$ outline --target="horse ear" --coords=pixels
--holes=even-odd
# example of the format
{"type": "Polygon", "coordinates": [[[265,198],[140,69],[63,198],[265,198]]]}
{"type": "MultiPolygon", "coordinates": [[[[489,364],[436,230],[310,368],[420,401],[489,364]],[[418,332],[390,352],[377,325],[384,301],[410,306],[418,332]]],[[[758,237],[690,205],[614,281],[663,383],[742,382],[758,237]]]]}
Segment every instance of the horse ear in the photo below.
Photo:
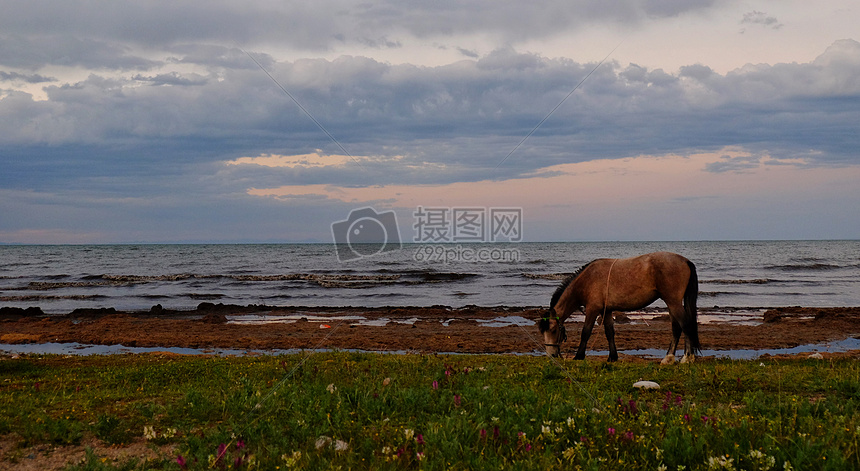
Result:
{"type": "Polygon", "coordinates": [[[542,333],[548,330],[549,328],[549,318],[545,317],[538,320],[538,327],[540,332],[542,333]]]}

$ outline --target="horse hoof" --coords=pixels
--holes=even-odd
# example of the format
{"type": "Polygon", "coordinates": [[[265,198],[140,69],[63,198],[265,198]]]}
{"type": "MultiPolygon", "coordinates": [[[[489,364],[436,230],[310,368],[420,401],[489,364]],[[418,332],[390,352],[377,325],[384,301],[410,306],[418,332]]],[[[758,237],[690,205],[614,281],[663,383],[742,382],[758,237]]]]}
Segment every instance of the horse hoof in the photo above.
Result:
{"type": "Polygon", "coordinates": [[[666,355],[662,361],[661,360],[661,365],[671,365],[675,363],[675,355],[666,355]]]}
{"type": "Polygon", "coordinates": [[[692,363],[695,361],[695,357],[696,356],[692,355],[685,354],[683,358],[681,359],[680,363],[692,363]]]}

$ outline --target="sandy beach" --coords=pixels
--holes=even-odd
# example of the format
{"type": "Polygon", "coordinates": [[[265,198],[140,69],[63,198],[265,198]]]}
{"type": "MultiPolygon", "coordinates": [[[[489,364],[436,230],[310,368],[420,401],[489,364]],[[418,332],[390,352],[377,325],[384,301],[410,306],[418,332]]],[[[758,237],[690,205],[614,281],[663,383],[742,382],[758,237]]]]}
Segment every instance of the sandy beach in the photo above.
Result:
{"type": "MultiPolygon", "coordinates": [[[[140,347],[264,350],[297,349],[343,349],[427,353],[527,353],[539,350],[541,341],[536,326],[527,322],[541,317],[543,310],[535,308],[471,307],[455,309],[442,306],[382,308],[284,308],[252,305],[244,306],[202,303],[193,311],[173,311],[154,307],[150,312],[118,312],[112,309],[80,310],[61,316],[41,316],[37,311],[5,308],[0,313],[0,344],[71,343],[140,347]],[[501,322],[513,318],[517,324],[501,322]]],[[[744,324],[714,321],[700,324],[700,336],[705,350],[776,349],[838,341],[860,336],[860,308],[794,308],[765,309],[759,320],[744,324]]],[[[670,333],[669,320],[656,311],[631,322],[622,314],[616,316],[616,340],[619,350],[663,349],[668,345],[670,333]]],[[[582,324],[568,320],[567,325],[570,338],[564,349],[567,355],[577,346],[582,324]]],[[[602,328],[596,325],[588,350],[599,353],[607,348],[602,328]]],[[[731,313],[700,309],[700,317],[724,314],[723,319],[732,319],[731,313]]]]}

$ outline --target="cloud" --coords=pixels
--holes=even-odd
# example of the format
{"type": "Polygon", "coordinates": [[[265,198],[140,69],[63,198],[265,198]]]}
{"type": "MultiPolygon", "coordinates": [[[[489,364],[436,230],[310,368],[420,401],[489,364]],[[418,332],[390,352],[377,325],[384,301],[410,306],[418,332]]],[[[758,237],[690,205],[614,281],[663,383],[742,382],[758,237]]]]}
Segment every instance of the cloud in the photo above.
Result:
{"type": "MultiPolygon", "coordinates": [[[[804,158],[815,165],[857,165],[860,82],[860,42],[838,41],[813,62],[749,66],[721,75],[702,65],[684,67],[676,74],[634,65],[606,62],[497,170],[498,163],[552,110],[595,65],[503,48],[481,58],[435,67],[383,63],[364,57],[279,61],[269,58],[263,65],[360,163],[305,167],[229,170],[250,179],[280,180],[281,184],[313,183],[343,185],[427,184],[514,178],[564,163],[647,154],[685,153],[736,145],[776,159],[804,158]]],[[[156,174],[189,171],[244,157],[266,155],[343,154],[326,136],[249,58],[239,67],[241,56],[234,48],[173,48],[177,68],[193,63],[199,72],[171,70],[169,62],[155,73],[108,76],[93,74],[79,82],[45,87],[47,100],[40,101],[17,91],[0,98],[0,139],[7,171],[0,183],[23,187],[53,184],[52,174],[67,181],[90,175],[156,174]]]]}
{"type": "Polygon", "coordinates": [[[743,14],[743,18],[740,22],[741,25],[756,25],[771,29],[777,30],[783,27],[783,24],[778,21],[776,17],[770,16],[763,12],[755,10],[743,14]]]}
{"type": "Polygon", "coordinates": [[[51,82],[57,81],[57,79],[52,77],[47,77],[37,74],[23,74],[15,72],[10,72],[0,71],[0,81],[8,81],[21,82],[33,84],[51,82]]]}
{"type": "Polygon", "coordinates": [[[67,36],[46,32],[44,35],[33,35],[21,36],[8,34],[0,35],[0,65],[30,70],[34,70],[47,65],[67,67],[76,67],[118,70],[147,70],[158,66],[160,62],[151,60],[132,52],[131,48],[119,42],[83,36],[67,36]]]}
{"type": "MultiPolygon", "coordinates": [[[[72,62],[89,63],[94,59],[77,50],[84,44],[106,60],[109,54],[119,58],[126,56],[120,51],[103,49],[112,47],[158,50],[181,44],[241,44],[247,47],[264,44],[321,53],[343,44],[360,44],[384,48],[399,47],[404,41],[465,36],[486,36],[494,38],[501,44],[546,37],[596,25],[638,25],[644,22],[712,10],[718,3],[713,0],[682,1],[672,0],[627,1],[610,3],[593,0],[544,0],[500,4],[492,0],[423,3],[398,0],[370,3],[358,3],[345,0],[305,0],[286,2],[274,0],[249,0],[238,3],[226,0],[191,0],[180,2],[149,0],[131,3],[120,3],[103,0],[93,2],[53,1],[35,3],[25,0],[4,1],[4,14],[0,19],[0,31],[5,32],[1,42],[9,48],[0,51],[0,63],[15,63],[22,67],[63,62],[68,56],[61,54],[26,54],[47,51],[34,46],[53,44],[53,50],[63,50],[71,44],[74,54],[68,57],[72,62]]],[[[111,67],[112,62],[105,60],[100,66],[111,67]]]]}

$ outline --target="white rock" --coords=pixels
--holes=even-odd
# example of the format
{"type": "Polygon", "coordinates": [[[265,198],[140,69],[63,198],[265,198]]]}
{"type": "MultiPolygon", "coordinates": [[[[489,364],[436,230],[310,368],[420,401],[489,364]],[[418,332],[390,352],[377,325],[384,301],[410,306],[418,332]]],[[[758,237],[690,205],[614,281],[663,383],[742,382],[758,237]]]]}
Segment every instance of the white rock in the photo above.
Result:
{"type": "Polygon", "coordinates": [[[335,451],[344,451],[348,450],[349,446],[347,442],[340,440],[334,440],[330,437],[323,435],[316,440],[315,445],[316,449],[329,448],[334,448],[335,451]]]}
{"type": "Polygon", "coordinates": [[[660,387],[658,383],[651,381],[639,381],[633,384],[634,389],[635,388],[648,389],[659,389],[660,387]]]}
{"type": "Polygon", "coordinates": [[[816,359],[820,360],[824,359],[823,355],[820,354],[822,353],[814,353],[810,355],[809,356],[808,358],[812,359],[816,359]]]}
{"type": "Polygon", "coordinates": [[[316,449],[320,449],[331,445],[332,441],[333,440],[329,437],[325,436],[321,436],[316,440],[315,445],[316,449]]]}
{"type": "Polygon", "coordinates": [[[334,445],[334,449],[337,451],[344,451],[348,450],[349,446],[347,442],[340,440],[336,440],[334,445]]]}

